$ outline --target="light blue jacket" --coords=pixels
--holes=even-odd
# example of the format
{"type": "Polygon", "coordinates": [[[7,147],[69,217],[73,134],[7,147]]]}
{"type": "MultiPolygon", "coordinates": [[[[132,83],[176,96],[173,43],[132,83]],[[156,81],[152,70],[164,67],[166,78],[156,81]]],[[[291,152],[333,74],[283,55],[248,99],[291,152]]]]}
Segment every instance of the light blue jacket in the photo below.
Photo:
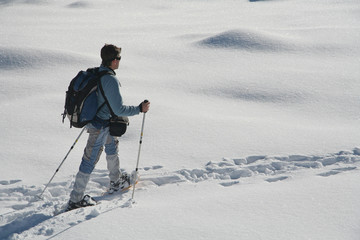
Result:
{"type": "MultiPolygon", "coordinates": [[[[113,71],[114,75],[107,74],[103,76],[100,80],[106,97],[115,115],[120,116],[131,116],[136,115],[140,113],[140,106],[129,106],[123,105],[122,97],[120,91],[120,83],[116,77],[114,71],[101,65],[99,71],[113,71]]],[[[99,111],[96,116],[103,120],[107,120],[111,118],[111,113],[106,103],[99,111]]],[[[97,91],[98,97],[98,108],[105,102],[105,100],[101,92],[99,87],[97,91]]]]}

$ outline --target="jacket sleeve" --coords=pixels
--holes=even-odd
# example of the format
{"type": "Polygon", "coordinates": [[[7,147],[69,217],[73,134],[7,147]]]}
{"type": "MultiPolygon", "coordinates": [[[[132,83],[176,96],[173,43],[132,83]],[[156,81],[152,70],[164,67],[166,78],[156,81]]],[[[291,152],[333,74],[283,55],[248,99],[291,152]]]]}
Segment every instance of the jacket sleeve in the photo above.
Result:
{"type": "Polygon", "coordinates": [[[111,75],[106,75],[101,78],[101,80],[102,86],[105,94],[110,105],[115,115],[120,116],[131,116],[136,115],[140,113],[140,107],[138,106],[129,106],[123,105],[123,102],[122,97],[120,91],[120,86],[119,82],[116,77],[115,77],[111,75]]]}

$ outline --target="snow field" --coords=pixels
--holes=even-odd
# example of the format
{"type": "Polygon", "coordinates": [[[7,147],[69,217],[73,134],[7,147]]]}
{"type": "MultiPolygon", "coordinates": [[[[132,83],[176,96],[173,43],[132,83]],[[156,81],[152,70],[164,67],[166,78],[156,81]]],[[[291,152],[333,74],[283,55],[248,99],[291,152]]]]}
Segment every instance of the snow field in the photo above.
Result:
{"type": "MultiPolygon", "coordinates": [[[[21,185],[21,180],[0,181],[3,188],[0,192],[0,201],[4,204],[1,216],[1,238],[7,238],[11,236],[15,239],[32,238],[40,239],[61,234],[61,238],[72,235],[73,228],[81,228],[80,224],[93,218],[109,215],[115,209],[125,209],[125,220],[108,225],[111,229],[130,220],[130,226],[136,226],[136,220],[127,215],[139,208],[159,209],[158,213],[151,214],[141,221],[152,221],[150,218],[159,220],[155,225],[159,229],[153,229],[155,235],[150,237],[162,239],[190,237],[194,233],[199,234],[201,239],[207,239],[212,235],[209,228],[228,214],[235,215],[243,212],[230,202],[238,201],[241,206],[244,198],[257,199],[256,205],[267,205],[266,199],[258,197],[266,192],[266,198],[271,191],[271,197],[276,199],[269,200],[271,213],[263,213],[252,205],[250,218],[260,218],[271,219],[272,214],[277,215],[275,221],[287,221],[297,216],[293,211],[302,211],[309,206],[306,202],[311,202],[311,210],[307,209],[304,214],[309,214],[314,210],[322,212],[321,201],[329,201],[334,200],[323,194],[340,194],[341,201],[338,197],[334,204],[341,204],[341,214],[347,214],[353,210],[358,212],[351,203],[343,203],[343,198],[347,197],[353,190],[359,188],[352,183],[346,189],[332,188],[328,186],[325,190],[321,190],[322,200],[315,199],[313,192],[317,189],[310,182],[325,183],[320,179],[339,175],[343,177],[349,172],[357,171],[360,162],[359,149],[323,156],[303,156],[299,155],[283,156],[250,156],[240,159],[225,159],[219,162],[210,162],[201,169],[184,169],[174,172],[163,171],[163,166],[153,166],[140,169],[140,181],[137,185],[136,199],[141,199],[142,204],[132,203],[130,198],[132,190],[125,193],[102,196],[107,187],[108,181],[106,170],[95,170],[89,184],[90,194],[100,201],[99,205],[64,213],[60,213],[66,206],[67,197],[70,193],[73,177],[66,182],[55,182],[50,184],[44,195],[45,201],[39,201],[38,196],[43,190],[38,187],[21,185]],[[165,216],[161,217],[155,214],[163,214],[164,209],[175,208],[179,205],[179,210],[171,211],[173,220],[167,225],[166,231],[162,228],[167,220],[165,216]],[[176,215],[181,214],[185,217],[187,212],[196,211],[198,215],[192,217],[185,223],[179,223],[176,219],[176,215]],[[152,198],[168,193],[171,198],[164,200],[158,199],[155,208],[152,198]],[[196,189],[204,187],[209,194],[202,196],[198,194],[196,189]],[[184,230],[177,236],[171,235],[176,227],[184,230]],[[283,182],[279,188],[263,184],[270,183],[277,186],[276,182],[283,182]],[[293,208],[290,216],[286,216],[286,208],[293,208]],[[176,189],[181,189],[180,194],[186,194],[186,197],[181,197],[176,189]],[[304,191],[310,199],[305,200],[304,191]],[[220,187],[213,186],[216,181],[220,187]],[[204,208],[196,209],[199,204],[204,208]],[[272,191],[278,192],[279,196],[275,195],[272,191]],[[210,213],[203,209],[211,209],[210,213]],[[240,190],[240,195],[234,193],[240,190]],[[253,193],[257,196],[247,196],[253,193]],[[154,192],[148,197],[149,192],[154,192]],[[180,202],[174,201],[181,198],[180,202]],[[201,225],[205,221],[205,226],[201,225]],[[188,226],[197,226],[192,228],[188,226]]],[[[217,230],[217,234],[223,234],[231,238],[238,236],[253,237],[254,233],[244,228],[240,228],[234,231],[234,222],[227,227],[217,230]]],[[[341,221],[333,220],[328,224],[333,225],[335,233],[341,226],[350,231],[356,231],[356,220],[348,225],[341,221]]],[[[296,239],[301,239],[305,236],[291,236],[292,230],[288,229],[279,235],[266,228],[266,232],[272,236],[296,239]]],[[[324,228],[323,223],[319,223],[324,214],[319,214],[314,223],[324,228]]],[[[146,239],[135,231],[128,233],[129,237],[134,235],[141,239],[146,239]]],[[[344,221],[353,220],[353,214],[342,216],[344,221]]],[[[312,224],[302,222],[302,226],[307,227],[312,224]]],[[[90,238],[93,231],[85,231],[90,238]]],[[[260,239],[264,232],[255,234],[260,239]]],[[[111,239],[112,235],[105,235],[105,239],[111,239]]],[[[356,179],[357,174],[350,176],[356,179]]],[[[256,226],[249,226],[250,230],[256,226]]],[[[146,232],[146,227],[141,230],[146,232]]]]}
{"type": "MultiPolygon", "coordinates": [[[[0,239],[112,239],[116,238],[153,239],[331,239],[357,240],[359,235],[359,211],[356,204],[359,198],[359,120],[359,22],[360,6],[358,0],[340,1],[336,0],[208,1],[189,0],[79,1],[8,1],[0,1],[0,124],[2,131],[0,143],[0,239]],[[137,187],[134,205],[129,202],[131,192],[102,197],[108,183],[105,159],[101,158],[92,176],[87,192],[102,202],[97,206],[59,214],[67,202],[86,140],[82,137],[46,191],[42,202],[36,196],[41,192],[80,131],[61,123],[65,92],[69,82],[78,71],[99,65],[99,51],[104,43],[115,43],[123,48],[121,66],[117,71],[126,105],[136,105],[146,98],[153,104],[147,116],[140,166],[141,181],[137,187]]],[[[135,166],[141,122],[141,116],[130,118],[130,127],[120,144],[121,168],[131,172],[135,166]]]]}

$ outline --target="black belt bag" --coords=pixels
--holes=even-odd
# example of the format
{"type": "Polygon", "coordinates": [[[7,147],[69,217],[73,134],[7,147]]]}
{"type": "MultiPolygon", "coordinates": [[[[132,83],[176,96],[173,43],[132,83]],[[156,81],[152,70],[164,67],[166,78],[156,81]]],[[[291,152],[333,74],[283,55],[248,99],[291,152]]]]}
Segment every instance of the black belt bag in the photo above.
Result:
{"type": "Polygon", "coordinates": [[[110,119],[109,130],[111,136],[115,136],[119,137],[123,135],[126,131],[129,124],[129,121],[128,117],[124,116],[125,117],[113,117],[110,119]]]}
{"type": "Polygon", "coordinates": [[[99,107],[98,111],[106,104],[107,104],[110,111],[112,117],[110,118],[109,125],[109,132],[111,136],[121,137],[126,131],[129,124],[129,120],[127,116],[116,116],[111,107],[109,103],[102,87],[101,80],[100,78],[98,85],[100,89],[102,95],[103,95],[105,102],[99,107]]]}

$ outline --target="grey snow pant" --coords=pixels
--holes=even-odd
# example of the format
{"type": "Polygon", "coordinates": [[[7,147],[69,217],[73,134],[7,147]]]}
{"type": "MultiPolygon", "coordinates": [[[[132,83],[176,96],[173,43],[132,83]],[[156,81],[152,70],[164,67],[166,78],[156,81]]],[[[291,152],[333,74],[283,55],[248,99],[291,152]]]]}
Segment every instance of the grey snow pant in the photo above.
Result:
{"type": "Polygon", "coordinates": [[[114,137],[109,134],[109,128],[104,128],[98,129],[94,127],[90,124],[86,125],[89,135],[89,136],[78,172],[76,176],[74,186],[72,191],[70,195],[70,201],[75,202],[79,202],[83,198],[88,181],[89,183],[90,175],[99,159],[105,145],[105,150],[107,163],[107,167],[109,171],[109,175],[110,181],[117,181],[121,174],[120,170],[120,166],[118,154],[118,141],[117,137],[114,137]]]}

